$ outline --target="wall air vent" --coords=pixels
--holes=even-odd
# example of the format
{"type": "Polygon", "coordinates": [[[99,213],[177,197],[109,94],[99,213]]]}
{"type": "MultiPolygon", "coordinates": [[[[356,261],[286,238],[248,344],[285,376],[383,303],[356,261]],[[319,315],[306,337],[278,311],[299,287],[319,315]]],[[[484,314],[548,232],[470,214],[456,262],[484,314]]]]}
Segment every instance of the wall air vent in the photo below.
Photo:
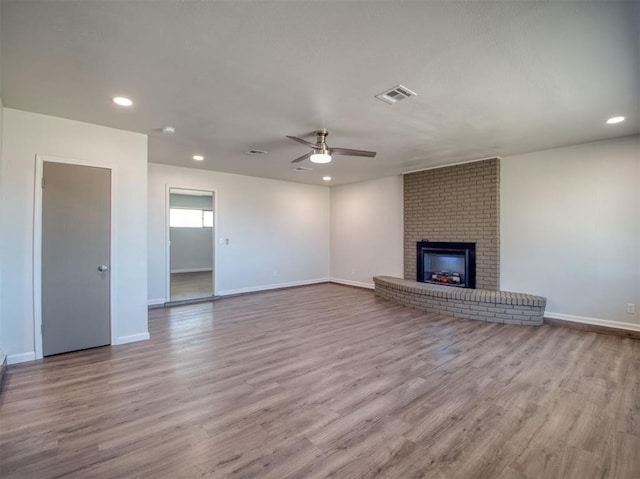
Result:
{"type": "Polygon", "coordinates": [[[417,96],[417,93],[414,92],[407,88],[402,85],[399,85],[395,87],[380,94],[376,95],[376,98],[386,103],[390,104],[394,104],[403,99],[408,98],[412,96],[417,96]]]}
{"type": "Polygon", "coordinates": [[[312,168],[302,166],[298,166],[292,169],[295,171],[300,172],[312,171],[312,168]]]}
{"type": "Polygon", "coordinates": [[[261,150],[255,149],[251,149],[247,151],[246,154],[255,156],[264,155],[268,153],[269,152],[261,150]]]}

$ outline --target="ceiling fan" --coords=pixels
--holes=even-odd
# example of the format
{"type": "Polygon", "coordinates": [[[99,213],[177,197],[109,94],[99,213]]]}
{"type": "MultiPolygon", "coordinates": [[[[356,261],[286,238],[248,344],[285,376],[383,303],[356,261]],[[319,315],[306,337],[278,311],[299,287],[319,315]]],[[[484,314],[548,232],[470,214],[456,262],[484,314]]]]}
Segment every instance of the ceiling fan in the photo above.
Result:
{"type": "Polygon", "coordinates": [[[294,136],[288,136],[286,137],[312,148],[312,151],[292,161],[292,163],[297,163],[309,158],[311,162],[318,163],[329,163],[332,159],[332,155],[344,155],[349,156],[372,157],[376,157],[376,152],[371,151],[342,148],[334,148],[327,145],[325,140],[328,135],[328,131],[325,129],[320,129],[315,132],[316,138],[316,142],[315,144],[294,136]]]}

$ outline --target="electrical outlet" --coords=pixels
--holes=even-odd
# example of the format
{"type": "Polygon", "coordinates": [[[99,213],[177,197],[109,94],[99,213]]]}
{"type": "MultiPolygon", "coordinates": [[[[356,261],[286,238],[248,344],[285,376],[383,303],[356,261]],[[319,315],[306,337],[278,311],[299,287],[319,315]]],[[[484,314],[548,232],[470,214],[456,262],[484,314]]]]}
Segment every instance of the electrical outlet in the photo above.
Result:
{"type": "Polygon", "coordinates": [[[630,314],[635,314],[635,304],[633,303],[628,303],[627,306],[627,313],[630,314]]]}

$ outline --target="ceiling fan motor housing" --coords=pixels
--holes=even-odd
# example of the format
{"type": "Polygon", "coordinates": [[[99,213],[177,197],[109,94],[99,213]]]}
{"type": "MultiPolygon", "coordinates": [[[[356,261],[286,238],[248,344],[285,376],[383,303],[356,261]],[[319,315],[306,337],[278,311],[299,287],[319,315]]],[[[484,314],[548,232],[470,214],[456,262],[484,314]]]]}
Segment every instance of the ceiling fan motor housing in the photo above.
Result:
{"type": "Polygon", "coordinates": [[[323,153],[328,153],[328,149],[326,145],[326,137],[328,136],[328,132],[326,129],[316,130],[317,143],[316,141],[317,146],[317,150],[323,153]]]}

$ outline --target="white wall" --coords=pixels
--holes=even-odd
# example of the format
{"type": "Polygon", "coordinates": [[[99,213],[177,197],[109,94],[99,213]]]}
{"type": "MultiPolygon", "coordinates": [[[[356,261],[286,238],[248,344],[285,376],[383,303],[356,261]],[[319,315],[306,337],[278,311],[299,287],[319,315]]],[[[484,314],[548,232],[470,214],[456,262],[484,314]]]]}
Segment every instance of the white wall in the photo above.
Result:
{"type": "Polygon", "coordinates": [[[400,175],[381,179],[334,187],[331,190],[331,281],[373,288],[373,276],[384,275],[403,277],[403,179],[400,175]]]}
{"type": "Polygon", "coordinates": [[[35,154],[86,161],[114,167],[115,197],[115,256],[112,260],[112,272],[115,276],[116,289],[111,293],[116,297],[114,344],[148,338],[146,296],[147,278],[146,259],[147,255],[146,228],[147,140],[145,135],[32,113],[5,108],[4,115],[0,195],[0,268],[5,279],[2,286],[0,315],[2,319],[0,337],[11,362],[34,359],[33,279],[33,231],[35,154]],[[5,281],[8,275],[12,281],[5,281]]]}
{"type": "MultiPolygon", "coordinates": [[[[604,325],[640,330],[640,160],[640,137],[637,136],[503,158],[501,162],[501,289],[547,296],[547,316],[604,325]],[[626,303],[635,303],[636,314],[626,314],[626,303]]],[[[372,276],[380,274],[402,277],[402,177],[395,177],[331,188],[331,278],[336,281],[370,287],[372,276]]]]}
{"type": "Polygon", "coordinates": [[[167,300],[166,282],[167,274],[166,241],[166,187],[172,187],[215,191],[215,286],[217,296],[291,285],[314,283],[328,280],[329,262],[329,188],[208,171],[149,163],[148,199],[149,304],[159,304],[167,300]],[[229,244],[220,244],[220,240],[229,238],[229,244]]]}
{"type": "Polygon", "coordinates": [[[626,314],[626,303],[634,303],[638,312],[640,304],[640,138],[636,137],[587,144],[504,158],[501,163],[501,289],[537,294],[547,297],[547,316],[596,323],[600,320],[640,325],[639,314],[626,314]]]}

